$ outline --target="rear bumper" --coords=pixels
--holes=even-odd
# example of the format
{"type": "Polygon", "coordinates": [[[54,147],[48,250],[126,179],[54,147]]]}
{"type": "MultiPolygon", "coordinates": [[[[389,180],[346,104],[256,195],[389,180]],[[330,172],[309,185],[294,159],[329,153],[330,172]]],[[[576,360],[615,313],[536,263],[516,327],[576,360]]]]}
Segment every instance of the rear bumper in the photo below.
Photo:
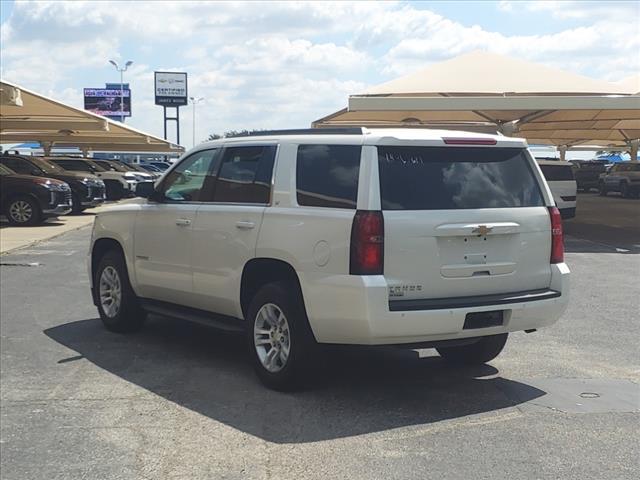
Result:
{"type": "Polygon", "coordinates": [[[388,289],[383,276],[360,277],[356,276],[339,276],[316,279],[300,276],[304,298],[311,327],[317,340],[322,343],[377,345],[390,344],[406,344],[459,339],[541,328],[555,323],[565,311],[569,296],[569,268],[564,264],[551,265],[552,277],[548,290],[533,292],[518,292],[493,301],[487,296],[471,305],[460,306],[453,303],[449,306],[431,304],[429,309],[417,310],[396,310],[388,300],[388,289]],[[503,310],[503,325],[483,328],[464,328],[467,313],[494,311],[503,310]]]}

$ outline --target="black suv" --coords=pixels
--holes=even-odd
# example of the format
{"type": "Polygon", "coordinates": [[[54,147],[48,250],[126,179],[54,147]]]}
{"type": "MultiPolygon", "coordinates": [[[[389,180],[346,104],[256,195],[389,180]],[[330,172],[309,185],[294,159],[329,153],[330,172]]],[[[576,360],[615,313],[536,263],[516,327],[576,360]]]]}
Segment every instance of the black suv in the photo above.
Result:
{"type": "Polygon", "coordinates": [[[600,161],[571,161],[575,179],[577,184],[577,189],[578,191],[582,190],[587,192],[591,189],[597,189],[599,185],[599,176],[606,171],[606,166],[604,162],[600,161]]]}
{"type": "Polygon", "coordinates": [[[19,155],[5,155],[0,156],[0,163],[8,167],[15,172],[19,174],[53,178],[68,183],[72,190],[73,210],[74,213],[79,213],[84,209],[97,206],[103,203],[105,199],[105,185],[96,175],[67,171],[45,159],[38,157],[19,155]]]}
{"type": "Polygon", "coordinates": [[[56,179],[26,175],[19,175],[4,165],[0,164],[0,211],[5,215],[11,225],[30,226],[39,224],[47,218],[68,214],[72,209],[72,199],[71,190],[68,184],[56,179]]]}

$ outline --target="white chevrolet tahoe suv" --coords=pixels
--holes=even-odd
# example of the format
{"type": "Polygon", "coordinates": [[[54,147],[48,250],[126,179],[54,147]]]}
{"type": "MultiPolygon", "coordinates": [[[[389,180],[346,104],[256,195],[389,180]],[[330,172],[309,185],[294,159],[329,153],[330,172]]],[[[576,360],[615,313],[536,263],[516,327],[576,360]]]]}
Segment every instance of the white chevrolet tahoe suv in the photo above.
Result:
{"type": "Polygon", "coordinates": [[[494,359],[503,348],[509,332],[530,331],[555,323],[568,305],[569,271],[564,259],[561,217],[539,167],[521,139],[461,132],[408,129],[356,129],[351,128],[264,132],[257,136],[226,138],[201,145],[186,154],[142,198],[102,210],[95,218],[89,260],[93,299],[107,328],[120,333],[139,329],[149,312],[246,332],[253,363],[260,379],[270,388],[283,389],[300,384],[320,344],[398,345],[410,348],[435,348],[446,361],[478,364],[494,359]]]}

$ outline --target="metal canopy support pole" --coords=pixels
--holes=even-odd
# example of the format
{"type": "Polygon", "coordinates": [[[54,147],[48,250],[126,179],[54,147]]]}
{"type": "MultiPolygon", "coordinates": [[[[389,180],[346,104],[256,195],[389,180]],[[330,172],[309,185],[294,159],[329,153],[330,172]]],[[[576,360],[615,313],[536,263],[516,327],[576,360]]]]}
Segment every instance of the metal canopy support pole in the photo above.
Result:
{"type": "Polygon", "coordinates": [[[634,139],[636,140],[631,140],[629,143],[630,148],[629,151],[631,158],[631,162],[638,162],[638,149],[640,141],[639,139],[634,139]]]}
{"type": "Polygon", "coordinates": [[[558,150],[560,154],[560,159],[561,161],[565,161],[566,160],[566,156],[567,146],[565,145],[563,145],[558,147],[558,150]]]}

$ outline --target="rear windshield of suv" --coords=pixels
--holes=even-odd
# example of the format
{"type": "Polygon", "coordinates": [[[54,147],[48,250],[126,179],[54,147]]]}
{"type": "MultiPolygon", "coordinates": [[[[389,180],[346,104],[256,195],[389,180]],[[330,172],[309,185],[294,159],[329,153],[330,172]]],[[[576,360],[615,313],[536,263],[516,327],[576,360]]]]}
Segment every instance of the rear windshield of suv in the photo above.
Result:
{"type": "Polygon", "coordinates": [[[547,181],[569,181],[574,180],[574,176],[573,171],[570,165],[539,165],[547,181]]]}
{"type": "Polygon", "coordinates": [[[544,205],[543,197],[524,149],[515,148],[459,147],[414,147],[380,146],[378,150],[380,183],[382,206],[383,210],[434,210],[527,207],[544,205]]]}

